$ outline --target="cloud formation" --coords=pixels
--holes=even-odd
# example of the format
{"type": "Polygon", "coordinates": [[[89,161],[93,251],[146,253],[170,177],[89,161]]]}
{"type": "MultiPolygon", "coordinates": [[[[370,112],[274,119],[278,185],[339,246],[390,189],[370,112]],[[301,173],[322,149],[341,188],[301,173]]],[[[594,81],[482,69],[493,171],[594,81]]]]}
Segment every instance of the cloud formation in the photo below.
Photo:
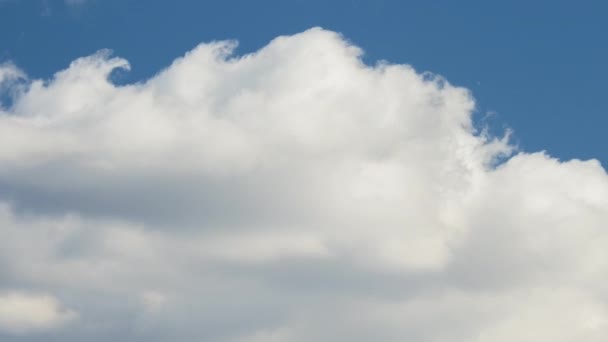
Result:
{"type": "MultiPolygon", "coordinates": [[[[49,80],[27,80],[15,66],[0,66],[0,76],[11,99],[0,114],[0,248],[0,287],[10,291],[51,293],[79,314],[78,322],[48,333],[39,341],[102,341],[112,338],[133,341],[418,341],[604,341],[608,336],[608,294],[601,282],[608,276],[608,176],[597,160],[560,162],[544,153],[515,153],[507,137],[491,137],[476,129],[471,121],[475,103],[470,93],[433,74],[416,72],[411,66],[382,63],[370,67],[359,60],[362,51],[336,33],[316,28],[290,37],[278,37],[256,53],[234,57],[235,41],[203,43],[148,80],[118,87],[107,79],[115,68],[129,68],[128,62],[105,51],[77,60],[49,80]]],[[[40,312],[58,313],[58,301],[40,312]]]]}
{"type": "Polygon", "coordinates": [[[62,308],[56,298],[46,295],[31,295],[19,293],[7,293],[0,295],[0,331],[7,332],[14,334],[22,334],[33,331],[38,332],[56,328],[69,322],[77,318],[77,314],[70,310],[62,308]]]}

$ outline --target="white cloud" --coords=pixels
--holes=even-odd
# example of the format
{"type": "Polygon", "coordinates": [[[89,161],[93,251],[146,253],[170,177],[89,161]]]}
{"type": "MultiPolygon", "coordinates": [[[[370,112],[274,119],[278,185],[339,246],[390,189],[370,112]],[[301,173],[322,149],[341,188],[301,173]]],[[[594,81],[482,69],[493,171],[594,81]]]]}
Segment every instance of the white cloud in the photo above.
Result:
{"type": "MultiPolygon", "coordinates": [[[[77,60],[50,80],[33,80],[8,87],[14,95],[13,105],[0,116],[0,224],[0,288],[44,289],[78,305],[79,325],[61,331],[63,341],[119,336],[123,340],[189,341],[196,340],[233,341],[467,341],[502,340],[603,341],[608,336],[606,300],[608,295],[601,282],[608,276],[608,176],[596,160],[560,162],[542,153],[518,153],[496,168],[495,161],[514,151],[507,138],[496,139],[477,133],[470,119],[475,103],[467,89],[455,87],[437,76],[418,73],[407,65],[365,66],[359,59],[361,51],[334,33],[315,28],[297,35],[277,38],[255,54],[233,57],[234,42],[203,43],[146,82],[117,87],[106,79],[113,69],[130,67],[126,61],[103,52],[77,60]]],[[[0,75],[15,74],[16,67],[2,66],[0,75]]]]}
{"type": "Polygon", "coordinates": [[[62,307],[56,298],[48,295],[35,295],[16,292],[8,292],[0,295],[0,332],[7,332],[13,334],[23,334],[31,332],[42,332],[59,327],[77,318],[77,314],[73,311],[62,307]]]}
{"type": "Polygon", "coordinates": [[[9,81],[17,79],[24,78],[25,76],[21,70],[19,69],[14,65],[10,63],[2,63],[4,64],[0,64],[0,83],[9,81]]]}

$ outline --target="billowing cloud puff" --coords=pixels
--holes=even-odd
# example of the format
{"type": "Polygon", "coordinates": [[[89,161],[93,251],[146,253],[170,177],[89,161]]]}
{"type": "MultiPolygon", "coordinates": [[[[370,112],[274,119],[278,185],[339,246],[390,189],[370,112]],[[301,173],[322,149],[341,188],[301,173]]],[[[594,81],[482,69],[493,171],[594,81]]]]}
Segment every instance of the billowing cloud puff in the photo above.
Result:
{"type": "Polygon", "coordinates": [[[493,138],[476,129],[471,121],[475,103],[467,89],[455,87],[437,75],[417,72],[409,66],[381,63],[370,67],[360,61],[361,50],[331,31],[312,29],[294,36],[277,38],[255,54],[233,56],[234,42],[217,42],[200,45],[149,80],[119,87],[108,80],[111,71],[130,65],[105,51],[77,60],[50,80],[23,80],[23,73],[8,64],[0,69],[11,99],[0,114],[0,267],[0,287],[10,291],[42,291],[53,294],[79,313],[79,321],[48,333],[39,341],[104,341],[110,338],[132,341],[419,341],[604,341],[608,336],[608,294],[602,281],[608,277],[608,176],[596,160],[560,162],[543,153],[516,153],[506,137],[493,138]]]}
{"type": "Polygon", "coordinates": [[[7,332],[15,334],[21,334],[34,331],[38,332],[56,328],[77,318],[77,314],[71,310],[63,309],[56,298],[46,295],[30,295],[18,293],[8,293],[0,295],[0,332],[7,332]]]}

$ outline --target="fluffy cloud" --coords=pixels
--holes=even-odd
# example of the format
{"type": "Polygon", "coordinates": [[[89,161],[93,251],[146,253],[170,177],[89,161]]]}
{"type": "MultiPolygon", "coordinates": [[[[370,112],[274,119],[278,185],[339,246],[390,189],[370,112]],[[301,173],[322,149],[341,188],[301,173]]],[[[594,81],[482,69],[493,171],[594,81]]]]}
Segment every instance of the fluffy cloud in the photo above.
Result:
{"type": "MultiPolygon", "coordinates": [[[[42,291],[55,295],[80,314],[78,323],[45,335],[43,340],[216,341],[487,341],[603,341],[608,335],[608,293],[601,284],[608,275],[608,177],[597,161],[558,161],[543,153],[518,153],[502,163],[496,162],[514,153],[506,138],[494,138],[476,130],[471,120],[475,104],[467,89],[455,87],[437,75],[417,72],[407,65],[363,65],[360,50],[332,32],[316,29],[277,39],[252,55],[233,57],[234,41],[202,44],[147,81],[118,87],[107,79],[115,68],[129,68],[128,62],[104,52],[77,60],[50,80],[27,80],[14,66],[1,66],[0,77],[11,99],[0,114],[0,230],[0,288],[12,291],[42,291]]],[[[59,313],[58,304],[46,298],[46,313],[59,313]]]]}
{"type": "Polygon", "coordinates": [[[37,332],[44,331],[55,328],[75,319],[78,315],[71,310],[63,309],[57,299],[51,296],[45,295],[31,295],[19,293],[8,293],[0,295],[0,331],[16,334],[21,334],[33,331],[37,332]]]}

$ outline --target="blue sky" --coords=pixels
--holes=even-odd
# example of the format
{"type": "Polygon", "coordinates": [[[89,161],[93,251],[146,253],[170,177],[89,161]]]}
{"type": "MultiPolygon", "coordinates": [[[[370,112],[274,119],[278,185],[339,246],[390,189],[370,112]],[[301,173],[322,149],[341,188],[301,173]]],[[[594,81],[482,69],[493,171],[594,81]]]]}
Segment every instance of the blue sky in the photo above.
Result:
{"type": "Polygon", "coordinates": [[[118,82],[133,82],[149,77],[200,42],[221,39],[239,39],[240,45],[237,54],[255,51],[276,36],[296,33],[316,25],[339,32],[366,51],[365,60],[372,63],[382,58],[394,63],[407,63],[422,71],[430,71],[445,76],[451,83],[469,88],[476,97],[480,118],[491,112],[490,124],[497,129],[512,127],[515,140],[524,151],[544,150],[561,159],[596,158],[606,164],[608,156],[604,131],[607,123],[608,104],[605,100],[605,81],[608,76],[608,46],[603,42],[608,31],[608,5],[601,1],[509,1],[499,2],[477,1],[394,1],[387,0],[289,1],[180,1],[169,4],[164,1],[111,0],[107,1],[91,0],[67,4],[62,1],[30,0],[26,1],[6,0],[0,3],[0,60],[11,60],[33,77],[48,77],[74,59],[107,47],[131,62],[133,70],[120,78],[118,82]]]}

